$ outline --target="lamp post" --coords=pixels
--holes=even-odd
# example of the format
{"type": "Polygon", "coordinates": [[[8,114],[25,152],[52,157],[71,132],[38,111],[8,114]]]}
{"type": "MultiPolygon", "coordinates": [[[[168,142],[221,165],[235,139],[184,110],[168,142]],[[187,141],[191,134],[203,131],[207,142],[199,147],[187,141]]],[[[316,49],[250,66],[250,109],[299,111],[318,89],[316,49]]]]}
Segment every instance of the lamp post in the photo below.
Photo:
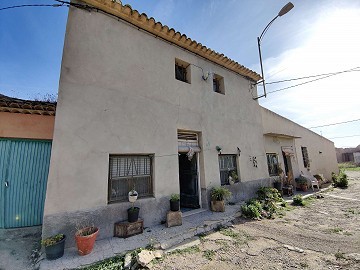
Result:
{"type": "Polygon", "coordinates": [[[262,82],[263,86],[264,94],[258,97],[252,99],[256,100],[262,97],[266,97],[265,79],[264,76],[262,60],[261,49],[261,42],[263,37],[271,25],[277,18],[282,16],[289,12],[294,6],[291,2],[290,2],[286,4],[279,12],[267,25],[264,29],[259,37],[257,37],[258,48],[260,61],[261,71],[262,80],[259,82],[257,84],[262,82]]]}

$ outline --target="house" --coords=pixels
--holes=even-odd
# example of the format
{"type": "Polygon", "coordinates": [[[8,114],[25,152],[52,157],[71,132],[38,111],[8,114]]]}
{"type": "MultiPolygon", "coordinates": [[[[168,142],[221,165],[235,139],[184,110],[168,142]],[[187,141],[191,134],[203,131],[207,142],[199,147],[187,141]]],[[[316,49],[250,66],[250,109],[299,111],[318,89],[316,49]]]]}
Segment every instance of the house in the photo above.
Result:
{"type": "Polygon", "coordinates": [[[169,207],[169,198],[172,193],[181,193],[181,206],[183,210],[208,209],[211,187],[224,185],[233,191],[233,201],[249,199],[260,185],[270,185],[273,180],[269,174],[268,160],[276,160],[284,167],[283,157],[290,157],[294,175],[301,171],[306,148],[306,169],[329,176],[336,166],[334,143],[302,127],[259,106],[253,95],[256,91],[255,83],[261,79],[257,73],[146,16],[127,6],[108,0],[81,0],[76,7],[70,7],[66,31],[53,143],[44,214],[43,237],[60,231],[71,234],[77,223],[85,219],[99,226],[102,238],[113,236],[114,222],[126,219],[126,210],[130,206],[126,195],[134,186],[140,196],[136,203],[146,226],[157,224],[164,220],[169,207]],[[229,186],[230,172],[236,172],[239,182],[229,186]]]}
{"type": "Polygon", "coordinates": [[[38,225],[42,224],[45,196],[53,133],[55,113],[55,104],[46,102],[24,100],[8,97],[0,94],[0,177],[1,181],[0,190],[0,228],[12,228],[38,225]]]}
{"type": "Polygon", "coordinates": [[[360,145],[359,145],[355,148],[336,148],[336,152],[337,160],[338,163],[351,162],[356,164],[360,164],[360,145]]]}

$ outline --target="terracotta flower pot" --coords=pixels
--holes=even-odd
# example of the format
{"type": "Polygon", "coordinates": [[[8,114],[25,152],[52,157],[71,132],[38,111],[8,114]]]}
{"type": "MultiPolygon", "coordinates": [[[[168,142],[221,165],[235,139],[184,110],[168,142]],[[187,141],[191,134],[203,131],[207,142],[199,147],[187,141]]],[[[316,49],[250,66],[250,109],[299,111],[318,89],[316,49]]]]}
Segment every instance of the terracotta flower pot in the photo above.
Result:
{"type": "Polygon", "coordinates": [[[308,188],[306,184],[304,185],[300,185],[300,189],[305,192],[307,191],[307,187],[308,188]]]}
{"type": "Polygon", "coordinates": [[[82,256],[86,255],[92,252],[95,241],[99,231],[100,230],[96,227],[87,227],[85,228],[77,231],[75,235],[75,238],[78,250],[78,255],[82,256]]]}

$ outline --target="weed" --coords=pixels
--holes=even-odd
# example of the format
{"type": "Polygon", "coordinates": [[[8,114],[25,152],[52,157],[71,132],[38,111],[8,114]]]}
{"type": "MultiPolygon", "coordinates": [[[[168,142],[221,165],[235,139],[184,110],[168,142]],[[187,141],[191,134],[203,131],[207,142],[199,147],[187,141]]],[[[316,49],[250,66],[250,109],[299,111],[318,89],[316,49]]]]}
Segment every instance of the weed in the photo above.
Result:
{"type": "Polygon", "coordinates": [[[329,232],[332,233],[339,233],[343,231],[343,229],[339,227],[337,227],[329,229],[329,232]]]}
{"type": "Polygon", "coordinates": [[[332,175],[333,185],[335,187],[343,188],[347,188],[348,186],[348,181],[346,173],[344,171],[340,171],[339,175],[335,175],[335,174],[332,175]]]}
{"type": "Polygon", "coordinates": [[[341,259],[345,259],[345,254],[339,251],[334,254],[336,259],[337,260],[341,259]]]}
{"type": "Polygon", "coordinates": [[[239,237],[239,234],[235,232],[231,229],[224,229],[220,231],[220,233],[226,236],[228,236],[236,239],[237,238],[239,237]]]}
{"type": "Polygon", "coordinates": [[[305,203],[302,196],[300,195],[295,195],[293,198],[293,205],[300,206],[305,206],[305,203]]]}
{"type": "Polygon", "coordinates": [[[172,254],[188,254],[186,253],[193,254],[199,252],[200,252],[200,248],[197,246],[190,246],[192,247],[188,247],[184,249],[177,249],[169,253],[172,254]]]}
{"type": "Polygon", "coordinates": [[[100,270],[104,269],[111,270],[123,269],[124,261],[124,257],[122,256],[115,256],[110,258],[109,258],[86,267],[82,268],[77,268],[80,270],[100,270]]]}
{"type": "Polygon", "coordinates": [[[307,268],[310,266],[305,262],[300,262],[300,266],[303,268],[307,268]]]}
{"type": "Polygon", "coordinates": [[[212,261],[215,255],[215,252],[212,250],[207,250],[203,252],[203,257],[204,257],[209,260],[211,261],[211,259],[212,261]]]}
{"type": "Polygon", "coordinates": [[[353,234],[347,231],[344,231],[343,234],[347,236],[349,236],[353,235],[353,234]]]}

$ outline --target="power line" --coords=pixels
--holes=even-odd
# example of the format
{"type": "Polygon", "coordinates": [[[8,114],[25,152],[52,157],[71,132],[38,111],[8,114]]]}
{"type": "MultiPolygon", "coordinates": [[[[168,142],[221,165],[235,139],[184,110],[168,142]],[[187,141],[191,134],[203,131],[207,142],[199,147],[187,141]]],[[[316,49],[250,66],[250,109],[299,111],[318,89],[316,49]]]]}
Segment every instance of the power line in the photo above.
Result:
{"type": "MultiPolygon", "coordinates": [[[[282,80],[278,81],[275,81],[266,83],[264,83],[268,85],[273,84],[279,83],[292,81],[297,80],[312,78],[317,77],[329,75],[336,75],[340,73],[338,72],[334,72],[330,73],[327,73],[315,75],[310,75],[308,76],[295,78],[282,80]]],[[[359,68],[360,68],[360,67],[356,67],[350,70],[340,71],[342,73],[349,72],[360,71],[360,70],[355,70],[359,68]]]]}
{"type": "Polygon", "coordinates": [[[334,137],[328,139],[333,139],[344,138],[355,137],[360,136],[360,135],[351,135],[349,136],[348,136],[334,137]]]}
{"type": "Polygon", "coordinates": [[[333,76],[347,72],[355,71],[359,71],[354,69],[356,69],[360,67],[355,67],[357,68],[354,68],[347,70],[334,73],[330,73],[329,75],[319,78],[305,82],[297,84],[287,87],[271,91],[268,92],[268,94],[274,93],[277,92],[286,90],[292,88],[302,85],[306,84],[320,80],[333,76]]]}
{"type": "Polygon", "coordinates": [[[346,121],[335,123],[329,124],[318,126],[311,127],[308,129],[323,127],[336,125],[341,124],[348,123],[352,122],[359,121],[360,119],[357,119],[353,120],[346,121]]]}
{"type": "Polygon", "coordinates": [[[0,8],[0,11],[5,10],[13,9],[17,8],[32,7],[60,7],[64,6],[64,3],[60,4],[28,4],[22,5],[10,6],[2,8],[0,8]]]}

